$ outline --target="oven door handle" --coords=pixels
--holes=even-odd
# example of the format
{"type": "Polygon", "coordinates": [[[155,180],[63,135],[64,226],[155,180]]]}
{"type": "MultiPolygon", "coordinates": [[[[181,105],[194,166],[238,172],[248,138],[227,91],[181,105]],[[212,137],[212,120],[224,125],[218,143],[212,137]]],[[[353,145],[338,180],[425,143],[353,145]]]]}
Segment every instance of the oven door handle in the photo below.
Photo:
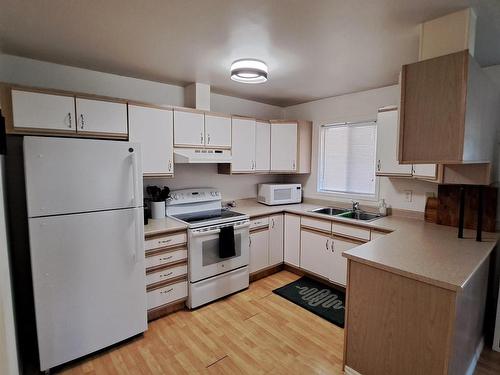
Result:
{"type": "MultiPolygon", "coordinates": [[[[199,237],[214,234],[220,233],[220,229],[214,229],[212,230],[206,231],[194,232],[190,235],[193,237],[199,237]]],[[[250,226],[250,222],[247,222],[247,223],[236,226],[234,226],[234,231],[246,228],[250,226]]]]}

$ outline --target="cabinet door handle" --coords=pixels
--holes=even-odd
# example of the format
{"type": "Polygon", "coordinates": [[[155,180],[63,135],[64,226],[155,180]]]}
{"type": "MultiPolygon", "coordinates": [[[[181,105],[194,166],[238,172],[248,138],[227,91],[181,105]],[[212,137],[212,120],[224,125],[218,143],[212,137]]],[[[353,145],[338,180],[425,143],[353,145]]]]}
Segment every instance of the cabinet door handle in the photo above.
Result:
{"type": "Polygon", "coordinates": [[[83,114],[80,114],[81,124],[81,129],[84,129],[84,123],[85,125],[84,118],[83,114]]]}
{"type": "Polygon", "coordinates": [[[380,171],[381,169],[381,163],[380,158],[377,162],[377,171],[380,171]]]}
{"type": "Polygon", "coordinates": [[[159,240],[159,244],[166,244],[172,241],[172,239],[168,239],[164,240],[159,240]]]}
{"type": "Polygon", "coordinates": [[[275,227],[275,223],[274,218],[271,218],[272,226],[273,229],[275,227]]]}
{"type": "Polygon", "coordinates": [[[252,240],[250,236],[249,237],[249,248],[251,246],[252,242],[252,240]]]}
{"type": "Polygon", "coordinates": [[[334,240],[332,239],[331,246],[331,250],[333,254],[334,252],[334,240]]]}
{"type": "Polygon", "coordinates": [[[326,242],[325,247],[327,251],[329,248],[329,239],[327,239],[326,242]]]}
{"type": "Polygon", "coordinates": [[[166,294],[170,293],[173,289],[174,288],[171,288],[165,291],[161,291],[160,294],[166,294]]]}
{"type": "Polygon", "coordinates": [[[168,274],[160,274],[160,278],[163,277],[168,277],[172,275],[173,273],[173,271],[170,272],[166,273],[168,274]]]}
{"type": "Polygon", "coordinates": [[[295,159],[292,164],[292,169],[295,170],[296,168],[296,166],[295,159]]]}
{"type": "Polygon", "coordinates": [[[210,134],[207,134],[207,144],[210,144],[210,134]]]}
{"type": "Polygon", "coordinates": [[[72,119],[71,112],[68,113],[69,124],[69,128],[72,128],[72,119]]]}
{"type": "Polygon", "coordinates": [[[167,257],[158,259],[161,261],[164,261],[172,259],[173,256],[169,256],[167,257]]]}
{"type": "Polygon", "coordinates": [[[172,168],[172,162],[173,161],[169,160],[168,165],[168,171],[171,172],[172,168]]]}
{"type": "Polygon", "coordinates": [[[203,144],[203,132],[200,132],[200,143],[203,144]]]}

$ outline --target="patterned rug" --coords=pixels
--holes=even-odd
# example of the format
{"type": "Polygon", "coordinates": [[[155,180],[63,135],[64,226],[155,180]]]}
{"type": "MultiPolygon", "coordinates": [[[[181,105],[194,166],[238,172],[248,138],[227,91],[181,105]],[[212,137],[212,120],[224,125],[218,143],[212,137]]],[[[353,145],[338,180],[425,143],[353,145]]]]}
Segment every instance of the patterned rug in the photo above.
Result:
{"type": "Polygon", "coordinates": [[[291,283],[277,289],[273,290],[274,293],[308,310],[317,315],[344,329],[345,307],[345,292],[331,287],[307,277],[303,277],[291,283]]]}

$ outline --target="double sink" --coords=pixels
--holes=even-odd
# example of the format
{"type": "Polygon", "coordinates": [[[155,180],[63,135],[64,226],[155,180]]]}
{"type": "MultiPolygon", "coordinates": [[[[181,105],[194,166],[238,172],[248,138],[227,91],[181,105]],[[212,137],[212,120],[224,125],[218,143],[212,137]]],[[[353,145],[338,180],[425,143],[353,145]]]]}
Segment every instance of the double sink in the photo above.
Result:
{"type": "Polygon", "coordinates": [[[318,208],[310,211],[315,213],[329,215],[329,216],[345,218],[362,221],[371,221],[376,219],[382,216],[378,214],[374,214],[358,210],[354,211],[354,210],[335,208],[329,207],[322,208],[318,208]]]}

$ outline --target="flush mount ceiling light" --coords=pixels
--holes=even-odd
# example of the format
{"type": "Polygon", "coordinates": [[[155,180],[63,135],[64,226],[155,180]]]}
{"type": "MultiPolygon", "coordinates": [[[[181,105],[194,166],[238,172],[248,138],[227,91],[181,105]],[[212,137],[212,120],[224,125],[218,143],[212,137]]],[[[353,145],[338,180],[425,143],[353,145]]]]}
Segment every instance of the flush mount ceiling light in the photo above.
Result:
{"type": "Polygon", "coordinates": [[[268,73],[268,68],[266,64],[262,61],[254,59],[240,59],[233,62],[231,66],[231,79],[238,82],[245,83],[263,83],[267,81],[268,73]]]}

